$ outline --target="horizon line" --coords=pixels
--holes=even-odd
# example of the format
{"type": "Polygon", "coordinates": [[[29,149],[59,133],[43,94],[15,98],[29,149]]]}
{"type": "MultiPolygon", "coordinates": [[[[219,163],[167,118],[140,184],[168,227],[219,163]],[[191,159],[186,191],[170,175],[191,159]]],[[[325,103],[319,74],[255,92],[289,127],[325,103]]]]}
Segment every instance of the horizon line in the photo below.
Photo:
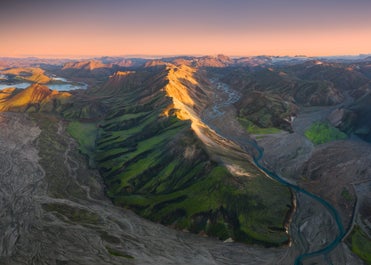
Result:
{"type": "Polygon", "coordinates": [[[207,56],[216,57],[221,55],[233,58],[261,57],[291,57],[293,58],[298,57],[317,58],[326,57],[324,58],[333,57],[356,57],[371,56],[371,52],[367,53],[342,54],[328,55],[307,55],[303,54],[289,55],[262,54],[252,55],[228,55],[223,53],[203,54],[141,54],[137,54],[115,55],[31,55],[27,54],[23,55],[13,55],[15,56],[7,55],[0,55],[0,58],[25,59],[29,59],[33,58],[38,59],[93,59],[105,57],[133,58],[150,59],[157,59],[177,57],[203,57],[207,56]]]}

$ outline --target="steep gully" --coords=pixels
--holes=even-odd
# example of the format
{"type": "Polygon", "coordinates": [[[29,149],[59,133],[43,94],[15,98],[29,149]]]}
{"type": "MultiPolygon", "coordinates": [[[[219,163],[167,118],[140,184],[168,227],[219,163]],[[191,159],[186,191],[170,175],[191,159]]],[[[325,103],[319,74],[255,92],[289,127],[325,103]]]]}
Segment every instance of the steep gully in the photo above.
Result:
{"type": "Polygon", "coordinates": [[[296,265],[302,264],[302,261],[309,258],[321,255],[327,255],[337,247],[346,233],[339,214],[331,204],[318,196],[288,181],[269,169],[263,164],[264,150],[254,141],[247,137],[232,135],[230,134],[231,128],[238,131],[238,126],[232,123],[236,120],[224,117],[220,123],[220,119],[228,113],[224,110],[239,100],[239,95],[225,84],[217,82],[217,80],[212,80],[212,82],[216,88],[217,92],[214,97],[213,106],[205,111],[203,119],[206,125],[213,129],[221,136],[234,142],[247,151],[253,150],[255,153],[253,160],[257,167],[261,169],[268,176],[291,189],[297,193],[300,193],[316,201],[326,208],[328,212],[335,221],[338,231],[336,238],[325,246],[317,250],[305,252],[297,256],[294,263],[296,265]],[[230,129],[222,129],[227,127],[230,129]]]}

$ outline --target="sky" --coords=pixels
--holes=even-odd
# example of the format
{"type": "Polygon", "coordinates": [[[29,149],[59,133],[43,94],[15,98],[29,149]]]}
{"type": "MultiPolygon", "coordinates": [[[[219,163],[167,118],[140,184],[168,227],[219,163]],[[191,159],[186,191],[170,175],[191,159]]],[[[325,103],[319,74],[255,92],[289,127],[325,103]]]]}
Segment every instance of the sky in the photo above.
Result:
{"type": "Polygon", "coordinates": [[[7,0],[0,3],[0,57],[25,57],[29,56],[46,57],[136,56],[209,55],[223,54],[231,56],[272,55],[298,55],[317,56],[371,54],[371,0],[195,0],[41,0],[7,0]]]}

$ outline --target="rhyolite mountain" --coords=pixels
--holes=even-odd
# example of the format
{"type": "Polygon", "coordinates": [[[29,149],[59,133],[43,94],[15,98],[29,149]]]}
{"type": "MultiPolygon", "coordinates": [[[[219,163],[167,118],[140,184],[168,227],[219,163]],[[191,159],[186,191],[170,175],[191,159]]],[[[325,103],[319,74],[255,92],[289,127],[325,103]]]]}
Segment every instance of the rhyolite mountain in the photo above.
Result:
{"type": "Polygon", "coordinates": [[[96,123],[98,127],[94,160],[102,175],[107,187],[107,194],[116,204],[133,209],[137,213],[150,219],[167,225],[197,233],[204,233],[224,239],[231,237],[236,240],[274,245],[284,244],[288,240],[283,228],[291,200],[288,190],[269,180],[252,163],[248,163],[248,171],[256,177],[250,179],[232,175],[226,167],[215,159],[200,139],[197,125],[200,121],[200,114],[208,103],[207,96],[209,83],[205,75],[187,66],[178,66],[168,63],[155,63],[134,71],[120,71],[112,75],[102,87],[91,90],[90,96],[100,101],[105,107],[104,118],[96,123]],[[274,196],[262,196],[266,193],[274,193],[274,196]],[[263,212],[269,208],[273,210],[268,214],[263,212]]]}
{"type": "Polygon", "coordinates": [[[17,68],[12,68],[3,70],[2,73],[3,74],[7,76],[9,80],[13,80],[15,81],[19,80],[23,80],[31,82],[44,84],[50,82],[51,78],[46,75],[44,70],[38,67],[15,67],[17,68]]]}
{"type": "Polygon", "coordinates": [[[14,88],[7,89],[0,91],[0,111],[11,111],[32,112],[39,111],[46,112],[50,112],[52,111],[57,112],[62,110],[62,106],[67,104],[70,100],[71,94],[66,92],[60,92],[50,89],[46,86],[35,83],[31,85],[27,88],[23,90],[18,90],[14,88]]]}

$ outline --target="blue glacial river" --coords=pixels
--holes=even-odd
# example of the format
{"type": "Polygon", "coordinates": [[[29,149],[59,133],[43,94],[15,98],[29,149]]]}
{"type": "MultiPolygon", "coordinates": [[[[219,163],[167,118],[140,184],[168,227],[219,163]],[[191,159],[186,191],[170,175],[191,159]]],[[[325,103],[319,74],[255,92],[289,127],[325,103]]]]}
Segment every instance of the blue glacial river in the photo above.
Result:
{"type": "Polygon", "coordinates": [[[288,182],[282,178],[274,172],[269,170],[260,163],[262,159],[264,154],[263,149],[256,144],[256,143],[252,141],[248,143],[253,146],[258,152],[258,156],[254,157],[254,161],[257,166],[268,175],[280,183],[290,188],[296,192],[301,193],[315,200],[324,206],[328,211],[334,219],[337,225],[339,231],[337,237],[325,247],[314,252],[304,253],[297,257],[294,264],[296,265],[300,265],[304,259],[320,255],[324,255],[329,253],[338,245],[345,234],[345,231],[340,217],[338,213],[334,207],[329,203],[325,200],[314,194],[307,191],[307,190],[303,189],[298,186],[288,182]]]}
{"type": "MultiPolygon", "coordinates": [[[[253,147],[257,151],[258,155],[253,158],[255,164],[263,171],[269,176],[283,185],[288,187],[298,193],[302,193],[304,195],[309,197],[323,205],[334,219],[336,223],[338,230],[338,234],[336,238],[326,246],[320,249],[313,252],[303,253],[295,259],[294,265],[300,265],[305,259],[321,255],[325,255],[329,253],[338,246],[344,236],[346,232],[344,229],[340,216],[336,209],[328,202],[320,197],[298,186],[287,181],[274,172],[268,169],[262,165],[261,161],[264,155],[264,150],[254,141],[245,139],[244,142],[253,147]]],[[[228,95],[227,100],[217,100],[212,110],[211,117],[219,116],[223,114],[223,108],[234,103],[238,101],[239,96],[234,90],[230,89],[228,85],[222,83],[218,83],[216,88],[224,94],[228,95]]]]}

